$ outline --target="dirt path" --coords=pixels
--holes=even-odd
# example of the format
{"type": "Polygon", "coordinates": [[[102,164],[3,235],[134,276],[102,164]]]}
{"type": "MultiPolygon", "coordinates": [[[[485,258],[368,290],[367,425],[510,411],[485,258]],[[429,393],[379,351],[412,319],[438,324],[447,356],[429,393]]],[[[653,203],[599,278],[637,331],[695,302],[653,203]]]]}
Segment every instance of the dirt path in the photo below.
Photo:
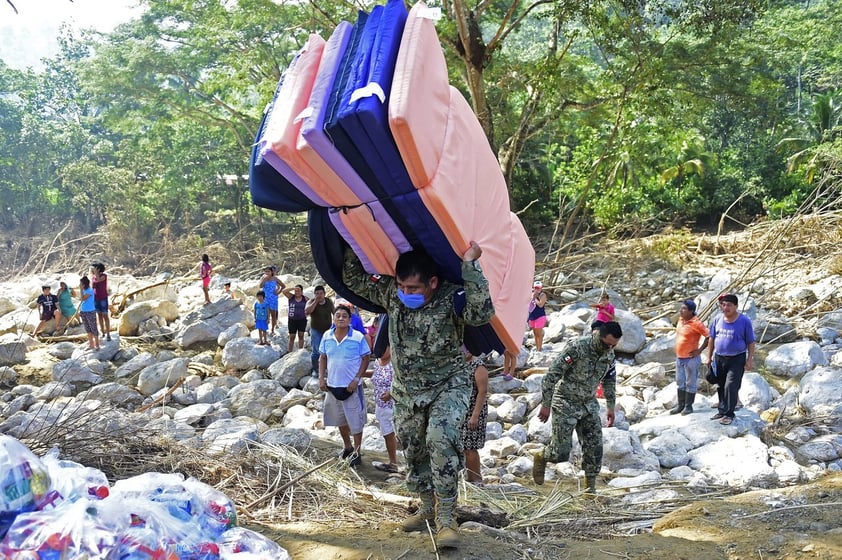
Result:
{"type": "MultiPolygon", "coordinates": [[[[531,538],[522,532],[491,529],[470,523],[462,526],[463,545],[458,549],[441,551],[437,556],[430,535],[401,533],[397,520],[385,519],[378,523],[284,523],[273,526],[251,526],[284,546],[296,560],[379,560],[466,559],[479,560],[527,558],[532,559],[566,559],[601,558],[685,560],[714,560],[816,558],[829,560],[842,558],[842,517],[837,513],[842,501],[842,474],[837,473],[808,484],[782,489],[749,492],[724,498],[699,501],[673,511],[655,523],[654,532],[631,536],[596,540],[583,538],[596,532],[592,528],[581,531],[548,527],[540,527],[541,536],[531,538]]],[[[604,498],[599,510],[611,510],[611,501],[620,498],[604,498]]]]}

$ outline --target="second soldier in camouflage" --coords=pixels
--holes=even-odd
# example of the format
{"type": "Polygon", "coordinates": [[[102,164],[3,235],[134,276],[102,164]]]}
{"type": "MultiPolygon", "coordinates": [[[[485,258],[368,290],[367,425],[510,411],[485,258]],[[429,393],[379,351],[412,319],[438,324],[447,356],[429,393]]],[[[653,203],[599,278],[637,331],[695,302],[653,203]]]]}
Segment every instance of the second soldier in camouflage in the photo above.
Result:
{"type": "Polygon", "coordinates": [[[623,333],[618,322],[611,321],[601,325],[590,334],[566,343],[559,356],[551,365],[542,382],[542,405],[538,415],[541,421],[546,423],[552,411],[552,439],[545,449],[534,456],[533,477],[536,484],[543,484],[547,460],[555,463],[568,461],[572,446],[572,434],[575,429],[583,451],[583,465],[588,492],[595,492],[596,478],[601,468],[603,452],[602,426],[599,414],[600,408],[595,396],[598,384],[602,382],[607,409],[607,426],[613,426],[616,388],[613,350],[623,333]]]}

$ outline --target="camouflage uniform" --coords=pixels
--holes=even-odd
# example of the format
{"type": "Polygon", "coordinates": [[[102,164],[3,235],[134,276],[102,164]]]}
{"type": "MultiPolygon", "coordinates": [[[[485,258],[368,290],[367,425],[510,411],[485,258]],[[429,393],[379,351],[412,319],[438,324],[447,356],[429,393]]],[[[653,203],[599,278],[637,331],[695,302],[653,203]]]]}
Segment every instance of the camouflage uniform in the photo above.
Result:
{"type": "Polygon", "coordinates": [[[587,477],[595,477],[601,469],[603,449],[600,409],[594,393],[601,380],[607,407],[612,410],[615,406],[616,378],[614,366],[614,353],[612,349],[600,354],[594,343],[600,338],[597,332],[566,343],[559,357],[551,365],[542,382],[542,405],[552,409],[552,438],[544,453],[546,460],[558,463],[567,461],[572,447],[572,432],[575,427],[583,452],[583,468],[587,477]]]}
{"type": "Polygon", "coordinates": [[[461,351],[464,324],[481,325],[490,321],[494,313],[487,282],[477,262],[462,262],[462,274],[466,296],[466,306],[460,317],[454,310],[454,293],[462,287],[441,281],[429,302],[419,309],[406,308],[398,299],[396,279],[390,276],[372,276],[366,273],[352,251],[346,250],[343,280],[350,289],[387,309],[389,316],[389,332],[394,370],[392,389],[397,435],[403,446],[408,464],[407,489],[424,494],[434,491],[440,497],[455,497],[457,493],[457,478],[462,466],[461,424],[466,414],[472,386],[471,370],[461,351]]]}

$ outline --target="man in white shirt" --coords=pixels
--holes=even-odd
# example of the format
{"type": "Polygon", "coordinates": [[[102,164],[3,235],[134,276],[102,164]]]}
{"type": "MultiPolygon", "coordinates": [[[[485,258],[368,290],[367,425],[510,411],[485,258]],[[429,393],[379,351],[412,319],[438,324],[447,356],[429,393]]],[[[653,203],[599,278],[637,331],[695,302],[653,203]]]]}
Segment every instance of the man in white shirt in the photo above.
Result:
{"type": "Polygon", "coordinates": [[[323,413],[325,426],[338,426],[344,445],[342,458],[348,460],[351,467],[361,464],[360,450],[363,429],[366,422],[366,408],[361,379],[369,364],[370,358],[370,349],[364,335],[350,326],[352,310],[346,305],[338,305],[333,314],[334,326],[324,334],[319,347],[319,383],[321,390],[326,391],[323,413]]]}

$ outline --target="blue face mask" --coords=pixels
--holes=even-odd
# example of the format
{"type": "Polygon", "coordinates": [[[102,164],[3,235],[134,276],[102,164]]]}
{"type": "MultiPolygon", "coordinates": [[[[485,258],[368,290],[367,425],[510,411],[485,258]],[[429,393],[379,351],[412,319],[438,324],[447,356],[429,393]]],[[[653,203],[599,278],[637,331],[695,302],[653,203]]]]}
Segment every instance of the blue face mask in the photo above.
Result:
{"type": "Polygon", "coordinates": [[[397,292],[398,297],[403,304],[407,307],[411,309],[417,309],[423,306],[425,302],[425,294],[406,294],[400,289],[398,289],[397,292]]]}

